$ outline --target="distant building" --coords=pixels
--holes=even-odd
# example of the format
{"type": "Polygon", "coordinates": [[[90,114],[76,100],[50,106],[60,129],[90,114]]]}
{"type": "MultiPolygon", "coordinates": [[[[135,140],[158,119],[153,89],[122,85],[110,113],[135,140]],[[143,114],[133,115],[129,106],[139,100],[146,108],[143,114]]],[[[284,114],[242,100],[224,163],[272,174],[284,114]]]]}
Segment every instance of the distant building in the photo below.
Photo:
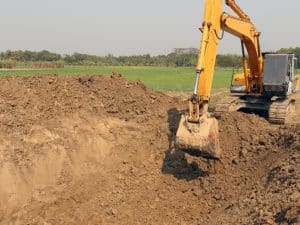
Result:
{"type": "Polygon", "coordinates": [[[196,48],[175,48],[174,50],[174,54],[175,53],[180,55],[181,54],[198,54],[198,49],[196,48]]]}

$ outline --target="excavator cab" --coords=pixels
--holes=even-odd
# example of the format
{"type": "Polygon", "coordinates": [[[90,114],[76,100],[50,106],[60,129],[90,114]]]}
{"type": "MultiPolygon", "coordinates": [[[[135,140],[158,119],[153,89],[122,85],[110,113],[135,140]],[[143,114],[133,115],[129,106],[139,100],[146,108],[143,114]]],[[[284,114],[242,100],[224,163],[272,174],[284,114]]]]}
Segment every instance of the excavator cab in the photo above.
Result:
{"type": "Polygon", "coordinates": [[[232,78],[230,88],[230,92],[233,93],[244,93],[242,94],[246,93],[246,91],[245,78],[244,73],[235,73],[235,70],[233,74],[232,73],[232,78]]]}
{"type": "MultiPolygon", "coordinates": [[[[263,79],[263,92],[262,96],[270,98],[274,96],[280,97],[284,97],[291,94],[299,89],[299,78],[296,74],[297,59],[293,53],[263,53],[264,60],[263,79]]],[[[238,93],[245,94],[246,92],[245,77],[244,73],[237,73],[237,69],[234,69],[233,72],[230,89],[230,92],[234,94],[238,93]]],[[[247,74],[249,74],[251,70],[247,69],[247,74]]]]}

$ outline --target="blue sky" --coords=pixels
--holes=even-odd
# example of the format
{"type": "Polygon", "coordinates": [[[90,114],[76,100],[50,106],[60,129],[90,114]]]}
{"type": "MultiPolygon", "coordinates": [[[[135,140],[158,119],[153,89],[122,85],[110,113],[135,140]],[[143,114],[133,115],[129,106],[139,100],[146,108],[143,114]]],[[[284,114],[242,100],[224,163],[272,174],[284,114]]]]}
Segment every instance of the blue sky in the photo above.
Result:
{"type": "MultiPolygon", "coordinates": [[[[204,0],[80,0],[2,0],[0,10],[0,51],[11,50],[40,50],[45,49],[60,53],[70,53],[77,52],[101,55],[106,55],[110,53],[115,55],[150,54],[154,55],[168,53],[174,48],[181,47],[199,47],[200,33],[197,28],[202,24],[204,0]]],[[[251,18],[258,30],[262,32],[261,43],[263,51],[276,50],[282,47],[300,46],[300,21],[298,16],[300,7],[300,1],[294,0],[236,0],[251,18]]],[[[219,53],[240,53],[240,44],[238,39],[226,34],[224,39],[220,44],[219,53]]],[[[226,7],[224,11],[230,11],[226,7]]]]}

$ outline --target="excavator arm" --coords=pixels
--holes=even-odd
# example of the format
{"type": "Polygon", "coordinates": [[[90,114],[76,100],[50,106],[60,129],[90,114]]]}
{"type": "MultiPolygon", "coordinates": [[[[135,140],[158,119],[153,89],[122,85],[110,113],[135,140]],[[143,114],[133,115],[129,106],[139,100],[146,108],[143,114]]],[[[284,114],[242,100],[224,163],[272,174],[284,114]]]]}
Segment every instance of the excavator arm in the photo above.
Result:
{"type": "Polygon", "coordinates": [[[222,4],[222,0],[206,0],[205,5],[204,20],[200,29],[203,32],[201,44],[199,50],[199,55],[196,70],[196,79],[193,96],[190,101],[189,108],[189,121],[194,122],[198,122],[201,114],[202,116],[208,109],[208,103],[210,96],[212,85],[215,66],[216,57],[219,38],[218,36],[220,32],[221,28],[222,4]]]}
{"type": "Polygon", "coordinates": [[[261,95],[262,91],[262,81],[263,59],[260,49],[259,40],[260,33],[257,32],[249,17],[243,11],[233,0],[226,0],[226,5],[230,7],[238,16],[233,16],[223,12],[223,0],[205,0],[204,20],[200,29],[203,34],[201,42],[196,70],[196,79],[193,94],[189,102],[189,115],[183,116],[180,122],[176,137],[176,145],[182,149],[194,149],[199,150],[205,154],[215,158],[219,158],[221,151],[219,145],[219,141],[218,124],[215,118],[211,118],[208,112],[208,103],[210,98],[217,52],[218,43],[221,38],[220,31],[227,32],[237,37],[241,40],[243,57],[243,65],[246,84],[246,90],[249,95],[261,95]],[[248,58],[245,53],[245,47],[248,53],[248,58]],[[249,71],[248,68],[248,61],[249,63],[249,71]]]}

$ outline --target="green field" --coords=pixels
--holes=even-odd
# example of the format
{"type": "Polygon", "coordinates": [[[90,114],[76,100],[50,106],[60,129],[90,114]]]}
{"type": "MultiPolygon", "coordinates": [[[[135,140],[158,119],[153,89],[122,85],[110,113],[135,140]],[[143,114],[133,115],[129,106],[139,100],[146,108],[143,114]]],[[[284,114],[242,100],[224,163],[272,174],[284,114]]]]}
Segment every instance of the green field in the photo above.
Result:
{"type": "MultiPolygon", "coordinates": [[[[27,69],[5,70],[0,70],[0,75],[19,75],[23,76],[34,75],[57,74],[62,75],[76,75],[89,74],[93,75],[110,74],[113,72],[117,72],[121,74],[125,77],[131,80],[139,79],[145,83],[148,87],[158,90],[177,91],[192,91],[195,77],[193,68],[183,68],[161,67],[94,67],[72,66],[68,66],[62,69],[27,69]]],[[[232,69],[230,68],[216,68],[213,86],[214,88],[229,87],[230,81],[231,81],[232,69]]]]}

